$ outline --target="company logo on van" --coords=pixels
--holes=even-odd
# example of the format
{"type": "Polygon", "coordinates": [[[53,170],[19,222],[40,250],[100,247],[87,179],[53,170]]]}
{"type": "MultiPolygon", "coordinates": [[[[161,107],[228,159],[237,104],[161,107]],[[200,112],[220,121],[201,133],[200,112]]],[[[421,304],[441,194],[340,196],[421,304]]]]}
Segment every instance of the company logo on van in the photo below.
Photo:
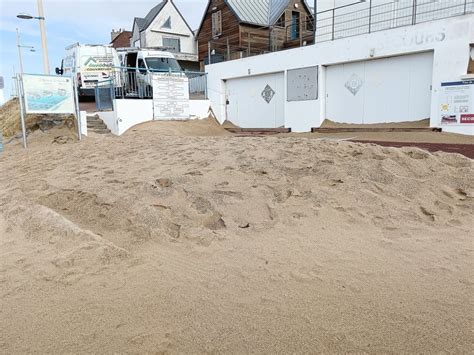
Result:
{"type": "Polygon", "coordinates": [[[83,57],[84,69],[86,71],[109,71],[114,67],[113,62],[113,57],[111,56],[90,56],[88,57],[83,57]]]}

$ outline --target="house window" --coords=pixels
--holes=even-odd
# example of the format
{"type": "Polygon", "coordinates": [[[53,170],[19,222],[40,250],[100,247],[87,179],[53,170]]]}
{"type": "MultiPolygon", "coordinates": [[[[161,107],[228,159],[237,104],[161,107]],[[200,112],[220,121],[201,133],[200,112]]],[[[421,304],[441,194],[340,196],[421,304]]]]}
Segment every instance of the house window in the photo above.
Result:
{"type": "Polygon", "coordinates": [[[214,37],[218,36],[222,34],[222,12],[220,11],[218,11],[212,14],[212,36],[214,37]]]}
{"type": "Polygon", "coordinates": [[[285,13],[282,14],[282,15],[275,24],[275,26],[280,27],[285,27],[285,13]]]}
{"type": "Polygon", "coordinates": [[[163,46],[167,48],[170,52],[180,52],[180,39],[172,38],[163,38],[163,46]]]}
{"type": "Polygon", "coordinates": [[[306,15],[305,18],[304,26],[304,30],[307,31],[313,32],[314,31],[314,27],[313,22],[314,21],[313,16],[306,15]]]}
{"type": "Polygon", "coordinates": [[[162,26],[162,28],[171,29],[171,17],[169,17],[162,26]]]}

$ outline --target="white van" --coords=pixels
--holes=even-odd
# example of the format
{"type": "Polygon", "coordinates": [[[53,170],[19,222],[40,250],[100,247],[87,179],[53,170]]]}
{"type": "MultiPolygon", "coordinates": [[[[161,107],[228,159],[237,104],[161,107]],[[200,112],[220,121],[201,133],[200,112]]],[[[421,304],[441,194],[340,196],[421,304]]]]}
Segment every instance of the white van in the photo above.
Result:
{"type": "Polygon", "coordinates": [[[172,53],[164,51],[153,49],[124,48],[122,49],[117,49],[118,55],[121,61],[123,69],[127,74],[126,77],[127,92],[132,95],[135,90],[137,96],[142,97],[148,97],[152,96],[152,74],[169,73],[173,75],[182,75],[182,70],[178,62],[172,53]]]}
{"type": "Polygon", "coordinates": [[[62,61],[61,68],[56,68],[56,74],[61,75],[76,76],[78,85],[79,96],[94,96],[94,90],[97,84],[113,79],[117,87],[121,86],[120,77],[120,61],[116,51],[113,47],[101,45],[84,45],[77,43],[66,48],[66,55],[62,61]]]}

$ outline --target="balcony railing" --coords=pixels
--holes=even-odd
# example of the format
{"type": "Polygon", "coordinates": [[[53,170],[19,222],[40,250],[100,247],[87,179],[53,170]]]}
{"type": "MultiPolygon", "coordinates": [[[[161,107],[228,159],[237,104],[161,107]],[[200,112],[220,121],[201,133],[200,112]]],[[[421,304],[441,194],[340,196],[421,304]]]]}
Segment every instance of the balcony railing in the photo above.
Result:
{"type": "Polygon", "coordinates": [[[204,58],[205,64],[214,63],[248,57],[310,44],[334,40],[406,26],[410,26],[426,22],[474,13],[474,0],[403,0],[393,1],[382,4],[373,4],[374,0],[367,0],[363,2],[359,2],[316,13],[316,27],[312,17],[308,17],[299,23],[298,38],[294,39],[295,23],[291,22],[280,23],[271,27],[254,28],[241,36],[241,45],[237,46],[227,38],[212,40],[208,43],[208,55],[204,58]],[[262,36],[266,36],[267,40],[262,40],[262,36]],[[314,26],[316,31],[314,36],[314,26]]]}

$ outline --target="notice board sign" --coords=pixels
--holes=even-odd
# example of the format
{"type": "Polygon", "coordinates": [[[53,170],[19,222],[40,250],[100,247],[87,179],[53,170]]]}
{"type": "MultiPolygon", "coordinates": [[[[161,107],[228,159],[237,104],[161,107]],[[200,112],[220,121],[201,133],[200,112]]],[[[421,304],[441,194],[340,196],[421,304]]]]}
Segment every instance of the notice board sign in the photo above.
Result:
{"type": "Polygon", "coordinates": [[[23,77],[23,87],[25,99],[25,109],[27,114],[75,114],[75,105],[73,83],[72,79],[68,77],[41,75],[33,75],[25,74],[23,77]]]}
{"type": "Polygon", "coordinates": [[[474,124],[474,80],[469,80],[465,81],[451,82],[442,83],[440,97],[441,125],[457,125],[474,124]]]}
{"type": "Polygon", "coordinates": [[[180,74],[154,74],[152,78],[153,88],[153,97],[154,119],[157,120],[182,120],[189,119],[189,81],[187,77],[180,74]]]}
{"type": "Polygon", "coordinates": [[[318,100],[318,65],[313,67],[301,68],[287,71],[287,101],[295,101],[318,100]]]}

